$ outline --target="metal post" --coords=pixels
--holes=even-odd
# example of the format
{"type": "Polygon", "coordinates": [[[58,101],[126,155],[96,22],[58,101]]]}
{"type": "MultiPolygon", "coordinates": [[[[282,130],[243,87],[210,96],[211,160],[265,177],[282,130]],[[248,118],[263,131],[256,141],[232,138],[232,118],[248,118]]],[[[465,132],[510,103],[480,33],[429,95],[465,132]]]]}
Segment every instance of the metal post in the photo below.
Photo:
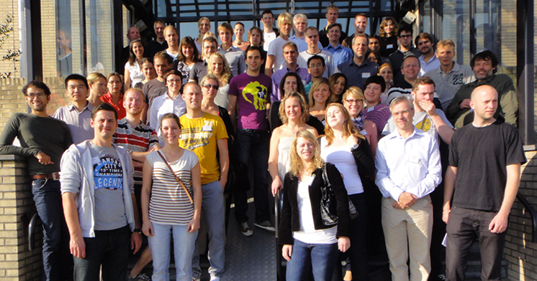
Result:
{"type": "Polygon", "coordinates": [[[111,1],[112,17],[113,39],[114,37],[113,44],[113,59],[114,63],[113,68],[115,70],[123,67],[121,65],[122,60],[121,56],[123,47],[123,41],[122,10],[122,1],[111,1]]]}
{"type": "Polygon", "coordinates": [[[34,72],[33,53],[38,51],[36,48],[35,51],[32,47],[32,23],[31,16],[32,18],[31,1],[29,0],[19,0],[19,8],[18,12],[19,18],[19,38],[21,49],[22,54],[21,55],[20,65],[21,77],[27,79],[28,81],[34,79],[34,72]]]}
{"type": "Polygon", "coordinates": [[[534,109],[534,88],[535,84],[534,77],[534,0],[517,0],[517,89],[518,99],[520,103],[519,110],[519,128],[524,144],[527,145],[535,144],[535,137],[534,120],[535,116],[534,109]]]}

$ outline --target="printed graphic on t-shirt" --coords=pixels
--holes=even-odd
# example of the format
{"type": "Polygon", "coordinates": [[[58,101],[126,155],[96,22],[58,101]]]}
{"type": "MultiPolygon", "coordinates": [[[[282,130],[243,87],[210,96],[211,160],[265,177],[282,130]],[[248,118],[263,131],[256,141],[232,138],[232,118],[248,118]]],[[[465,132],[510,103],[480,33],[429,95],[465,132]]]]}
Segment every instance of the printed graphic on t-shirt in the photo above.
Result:
{"type": "Polygon", "coordinates": [[[458,73],[460,74],[454,74],[452,80],[453,78],[452,84],[455,85],[462,85],[464,84],[464,80],[463,82],[464,77],[463,73],[458,73]]]}
{"type": "Polygon", "coordinates": [[[244,88],[242,92],[243,98],[248,102],[253,104],[256,110],[266,110],[267,101],[268,97],[268,92],[267,88],[263,85],[256,81],[248,83],[244,88]]]}
{"type": "Polygon", "coordinates": [[[107,154],[101,157],[93,157],[94,178],[95,184],[95,191],[102,188],[114,190],[123,190],[123,177],[122,166],[119,160],[114,156],[107,154]]]}
{"type": "Polygon", "coordinates": [[[415,125],[416,128],[421,130],[425,132],[428,132],[431,128],[431,123],[430,119],[426,118],[425,118],[419,122],[415,125]]]}
{"type": "Polygon", "coordinates": [[[205,146],[209,143],[209,141],[213,134],[214,120],[204,120],[204,124],[202,127],[184,128],[182,133],[181,138],[186,141],[188,140],[188,142],[185,142],[186,146],[185,148],[192,151],[197,148],[205,146]]]}

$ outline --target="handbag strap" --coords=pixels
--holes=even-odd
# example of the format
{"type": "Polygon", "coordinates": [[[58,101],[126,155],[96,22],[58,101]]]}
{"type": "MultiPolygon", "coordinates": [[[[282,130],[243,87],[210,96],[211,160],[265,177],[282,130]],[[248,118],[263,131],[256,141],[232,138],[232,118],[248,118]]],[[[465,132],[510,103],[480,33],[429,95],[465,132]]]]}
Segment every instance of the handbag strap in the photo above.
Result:
{"type": "Polygon", "coordinates": [[[169,169],[172,174],[176,180],[184,190],[188,197],[191,204],[193,204],[193,200],[189,192],[182,181],[181,180],[175,173],[172,168],[168,162],[159,150],[157,152],[169,169]]]}

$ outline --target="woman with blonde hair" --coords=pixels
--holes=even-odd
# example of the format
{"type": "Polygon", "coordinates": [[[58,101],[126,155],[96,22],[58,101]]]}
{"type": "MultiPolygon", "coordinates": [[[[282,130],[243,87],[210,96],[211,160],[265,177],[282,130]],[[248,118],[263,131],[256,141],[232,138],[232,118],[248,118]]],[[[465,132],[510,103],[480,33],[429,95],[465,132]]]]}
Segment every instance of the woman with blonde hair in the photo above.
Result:
{"type": "Polygon", "coordinates": [[[192,257],[200,223],[202,197],[201,190],[201,172],[199,160],[195,153],[180,147],[178,141],[181,134],[181,126],[178,116],[172,113],[164,114],[160,121],[159,129],[164,140],[164,145],[160,150],[150,152],[146,157],[143,169],[143,182],[141,199],[143,223],[142,230],[147,237],[153,258],[153,271],[152,280],[159,281],[169,280],[170,245],[172,239],[173,245],[176,275],[176,280],[192,281],[192,257]]]}
{"type": "Polygon", "coordinates": [[[107,88],[107,82],[106,78],[102,73],[98,72],[91,72],[87,77],[89,88],[89,96],[87,99],[90,104],[95,107],[103,103],[101,97],[106,94],[107,88]]]}
{"type": "Polygon", "coordinates": [[[370,145],[373,157],[375,157],[378,140],[378,131],[375,123],[364,118],[363,110],[365,107],[365,98],[361,89],[352,85],[343,95],[343,104],[345,108],[348,112],[350,116],[351,120],[354,125],[356,129],[361,135],[365,136],[370,145]]]}
{"type": "Polygon", "coordinates": [[[383,63],[379,68],[378,71],[378,75],[383,77],[386,85],[385,90],[381,95],[380,98],[381,102],[387,105],[387,97],[388,89],[392,87],[394,83],[393,78],[393,70],[391,65],[387,63],[383,63]]]}
{"type": "Polygon", "coordinates": [[[336,267],[336,260],[340,251],[345,252],[352,245],[349,239],[350,231],[349,226],[350,218],[348,206],[348,199],[340,172],[334,165],[324,162],[320,156],[319,145],[313,134],[307,130],[302,130],[295,133],[290,149],[290,168],[284,179],[282,212],[279,227],[279,242],[282,246],[282,255],[287,261],[286,280],[291,281],[305,280],[311,270],[315,280],[330,280],[336,267]],[[329,181],[335,197],[338,220],[337,225],[328,225],[323,222],[320,211],[322,190],[328,186],[329,181]]]}
{"type": "Polygon", "coordinates": [[[325,119],[326,106],[331,98],[332,93],[328,79],[323,77],[313,83],[310,90],[309,95],[309,106],[310,114],[318,119],[325,124],[325,119]]]}
{"type": "Polygon", "coordinates": [[[292,142],[297,132],[303,130],[307,130],[317,137],[317,130],[313,127],[306,124],[306,122],[309,117],[307,106],[304,97],[300,94],[296,92],[291,92],[284,97],[279,107],[279,116],[283,123],[282,125],[274,129],[271,137],[268,167],[272,178],[272,182],[271,187],[273,196],[281,189],[283,180],[285,175],[289,169],[289,151],[292,142]]]}
{"type": "Polygon", "coordinates": [[[396,21],[393,17],[386,17],[381,23],[379,27],[380,51],[380,56],[385,57],[389,57],[390,54],[394,52],[398,49],[398,45],[397,34],[399,27],[398,23],[396,21]]]}
{"type": "Polygon", "coordinates": [[[196,48],[197,48],[199,53],[203,52],[202,51],[202,43],[205,35],[210,29],[210,19],[207,17],[201,17],[198,21],[198,26],[199,34],[195,41],[196,48]]]}
{"type": "Polygon", "coordinates": [[[220,52],[215,52],[208,58],[207,67],[207,74],[211,74],[217,77],[219,86],[217,95],[215,98],[215,103],[220,106],[227,109],[229,101],[228,93],[229,87],[229,82],[231,79],[232,74],[228,63],[224,56],[220,52]]]}
{"type": "Polygon", "coordinates": [[[144,47],[140,39],[136,39],[131,41],[129,45],[129,58],[124,68],[124,72],[125,84],[124,89],[125,91],[130,88],[135,86],[138,83],[144,81],[144,76],[140,66],[142,65],[141,61],[143,58],[144,51],[144,47]]]}
{"type": "Polygon", "coordinates": [[[350,222],[350,238],[351,242],[350,257],[353,280],[367,280],[368,273],[367,264],[367,245],[366,240],[367,230],[367,211],[365,195],[364,182],[364,178],[373,178],[375,174],[375,167],[370,147],[366,138],[358,132],[353,124],[349,113],[342,104],[336,103],[332,103],[327,106],[326,117],[325,136],[320,139],[321,155],[323,161],[334,164],[341,173],[345,175],[343,181],[348,195],[356,208],[359,215],[350,222]]]}

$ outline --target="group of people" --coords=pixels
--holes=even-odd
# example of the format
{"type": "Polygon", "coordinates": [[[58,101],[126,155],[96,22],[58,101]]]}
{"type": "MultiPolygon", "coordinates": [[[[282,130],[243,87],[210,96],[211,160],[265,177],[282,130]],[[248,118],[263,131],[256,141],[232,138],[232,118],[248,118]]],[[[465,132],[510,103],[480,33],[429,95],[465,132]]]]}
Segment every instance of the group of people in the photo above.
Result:
{"type": "Polygon", "coordinates": [[[114,72],[106,76],[95,71],[86,77],[74,73],[65,78],[65,89],[73,104],[59,108],[51,118],[45,111],[52,94],[45,83],[32,80],[22,90],[32,113],[15,113],[6,124],[0,137],[0,154],[18,154],[27,157],[34,199],[44,230],[43,263],[45,280],[99,280],[147,280],[141,272],[148,263],[153,262],[152,280],[169,280],[170,242],[175,260],[176,280],[200,280],[198,237],[199,226],[207,228],[210,280],[220,280],[225,270],[225,192],[234,200],[234,216],[244,237],[253,235],[248,212],[249,173],[253,176],[254,226],[274,232],[269,206],[270,193],[281,196],[281,212],[278,237],[287,266],[287,280],[305,280],[309,274],[316,280],[368,280],[368,255],[383,232],[393,280],[425,280],[441,275],[440,253],[447,222],[446,280],[463,280],[469,245],[478,237],[483,254],[483,278],[498,279],[508,215],[518,188],[520,165],[526,161],[516,127],[518,106],[513,84],[508,75],[496,74],[499,62],[493,53],[487,50],[473,56],[470,67],[455,63],[455,44],[447,38],[436,43],[432,36],[424,32],[414,38],[410,26],[399,26],[393,17],[384,18],[376,35],[368,36],[366,14],[357,14],[354,21],[355,33],[347,36],[338,22],[338,7],[332,4],[326,9],[327,25],[323,30],[308,26],[305,14],[281,13],[276,20],[270,9],[262,12],[263,29],[252,27],[243,42],[244,24],[222,23],[217,29],[220,45],[208,18],[198,20],[199,38],[179,38],[175,27],[156,20],[154,27],[156,38],[144,46],[135,27],[129,28],[127,54],[123,75],[114,72]],[[338,219],[337,226],[326,222],[321,211],[321,199],[326,189],[332,191],[338,219]],[[140,251],[144,235],[149,241],[131,271],[127,273],[128,254],[140,251]],[[344,278],[339,264],[340,252],[348,252],[349,270],[344,278]],[[349,202],[354,206],[359,216],[350,219],[349,202]],[[69,253],[75,265],[64,264],[69,253]],[[21,146],[12,145],[17,137],[21,146]]]}

